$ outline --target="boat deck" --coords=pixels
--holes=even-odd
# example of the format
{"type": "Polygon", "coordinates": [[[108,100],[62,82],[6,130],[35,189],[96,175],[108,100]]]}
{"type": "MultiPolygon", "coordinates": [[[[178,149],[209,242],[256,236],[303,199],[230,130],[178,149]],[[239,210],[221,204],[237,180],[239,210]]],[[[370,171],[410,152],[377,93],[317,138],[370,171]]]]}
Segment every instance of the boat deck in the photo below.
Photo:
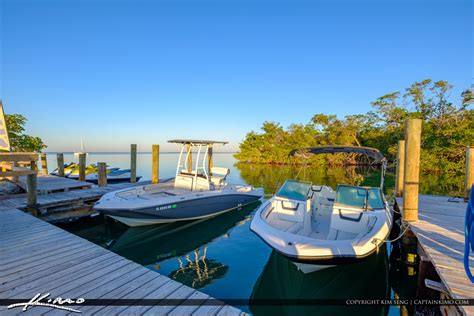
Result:
{"type": "MultiPolygon", "coordinates": [[[[463,260],[464,246],[464,223],[467,204],[460,199],[455,199],[445,196],[419,195],[419,221],[410,223],[410,227],[417,238],[424,252],[433,264],[437,272],[448,291],[450,296],[455,299],[461,299],[474,298],[474,286],[467,277],[464,270],[463,260]],[[451,199],[456,202],[450,202],[451,199]]],[[[474,315],[474,306],[459,306],[460,310],[466,315],[474,315]]],[[[397,203],[402,210],[403,198],[397,198],[397,203]]],[[[474,263],[471,259],[470,267],[474,270],[474,263]]]]}
{"type": "Polygon", "coordinates": [[[64,315],[66,311],[45,307],[35,306],[22,313],[21,308],[7,309],[6,299],[13,299],[22,302],[28,301],[39,293],[50,293],[51,297],[74,298],[85,298],[85,303],[71,307],[80,311],[84,315],[95,313],[99,315],[145,314],[152,315],[160,314],[181,315],[244,315],[243,311],[216,300],[207,295],[124,258],[90,242],[43,221],[17,209],[1,207],[0,212],[0,299],[0,315],[11,315],[19,313],[23,315],[64,315]],[[189,299],[197,300],[195,305],[183,304],[177,305],[141,305],[141,299],[151,299],[155,300],[172,299],[180,300],[189,299]],[[86,303],[92,300],[104,300],[92,305],[86,303]],[[122,304],[119,300],[128,299],[122,304]]]}

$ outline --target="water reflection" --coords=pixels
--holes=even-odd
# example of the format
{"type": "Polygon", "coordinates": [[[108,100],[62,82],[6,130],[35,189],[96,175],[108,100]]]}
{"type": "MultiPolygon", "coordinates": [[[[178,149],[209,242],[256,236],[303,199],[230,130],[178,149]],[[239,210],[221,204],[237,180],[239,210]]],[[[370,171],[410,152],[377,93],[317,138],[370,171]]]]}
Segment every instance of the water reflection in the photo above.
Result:
{"type": "MultiPolygon", "coordinates": [[[[330,168],[309,166],[265,165],[263,164],[259,165],[253,164],[237,163],[235,166],[238,170],[242,179],[247,183],[257,187],[264,187],[266,193],[274,193],[279,185],[289,178],[313,182],[311,183],[328,185],[334,188],[339,184],[379,186],[380,182],[380,172],[377,168],[368,166],[360,167],[349,166],[344,168],[330,168]]],[[[393,176],[389,174],[386,178],[386,187],[393,187],[393,176]]]]}
{"type": "MultiPolygon", "coordinates": [[[[390,299],[389,272],[389,263],[386,248],[382,247],[377,255],[373,255],[361,262],[348,265],[342,265],[308,274],[301,273],[294,264],[286,258],[275,252],[272,253],[253,289],[251,297],[252,300],[272,299],[359,299],[367,298],[374,299],[390,299]]],[[[386,315],[389,307],[383,306],[358,306],[357,308],[344,306],[260,306],[256,304],[250,307],[251,311],[258,315],[272,315],[276,314],[283,315],[344,315],[349,313],[353,315],[386,315]]]]}
{"type": "Polygon", "coordinates": [[[196,289],[199,289],[204,287],[211,283],[215,279],[222,278],[226,273],[228,271],[229,267],[213,259],[206,258],[207,254],[207,246],[205,246],[201,255],[201,249],[196,250],[190,255],[186,255],[184,259],[180,258],[177,259],[179,263],[180,268],[172,272],[167,276],[177,281],[196,289]]]}

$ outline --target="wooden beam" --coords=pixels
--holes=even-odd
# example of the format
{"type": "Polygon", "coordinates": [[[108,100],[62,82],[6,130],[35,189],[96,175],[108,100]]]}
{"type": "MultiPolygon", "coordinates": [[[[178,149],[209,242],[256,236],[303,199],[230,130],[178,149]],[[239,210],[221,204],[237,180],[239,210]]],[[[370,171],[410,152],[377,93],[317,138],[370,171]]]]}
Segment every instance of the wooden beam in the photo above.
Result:
{"type": "Polygon", "coordinates": [[[36,209],[37,201],[37,170],[36,161],[31,161],[31,171],[35,173],[27,175],[27,210],[34,216],[38,216],[38,210],[36,209]]]}
{"type": "Polygon", "coordinates": [[[86,154],[84,153],[79,153],[79,181],[85,181],[85,177],[86,159],[86,154]]]}
{"type": "Polygon", "coordinates": [[[395,196],[400,197],[403,195],[404,176],[405,158],[405,141],[401,139],[398,143],[397,162],[396,171],[395,192],[395,196]]]}
{"type": "Polygon", "coordinates": [[[58,176],[63,177],[65,176],[64,165],[64,157],[63,153],[57,153],[57,158],[58,172],[58,176]]]}
{"type": "Polygon", "coordinates": [[[137,180],[137,175],[136,171],[137,165],[137,144],[131,144],[131,172],[130,181],[131,183],[135,183],[137,180]]]}
{"type": "Polygon", "coordinates": [[[42,153],[41,156],[41,164],[42,174],[44,175],[48,175],[47,160],[47,158],[46,153],[42,153]]]}
{"type": "Polygon", "coordinates": [[[101,187],[107,186],[107,167],[105,162],[99,162],[98,165],[98,186],[101,187]]]}
{"type": "Polygon", "coordinates": [[[10,171],[6,171],[0,172],[0,177],[16,177],[25,176],[33,174],[37,174],[38,173],[34,170],[32,170],[26,169],[28,170],[10,171]]]}
{"type": "Polygon", "coordinates": [[[212,170],[211,172],[213,165],[213,149],[212,145],[209,145],[208,150],[208,173],[211,177],[212,175],[212,170]]]}
{"type": "Polygon", "coordinates": [[[154,184],[159,182],[159,145],[155,144],[153,145],[152,146],[152,183],[154,183],[154,184]]]}
{"type": "Polygon", "coordinates": [[[37,161],[38,159],[38,154],[34,153],[33,153],[14,152],[16,153],[0,153],[0,161],[9,162],[24,162],[37,161]]]}
{"type": "Polygon", "coordinates": [[[420,163],[421,141],[421,135],[422,121],[419,119],[409,119],[406,124],[405,137],[405,165],[404,176],[403,199],[403,210],[402,219],[407,222],[416,221],[418,220],[418,206],[420,163]]]}
{"type": "Polygon", "coordinates": [[[186,168],[188,173],[191,173],[193,169],[192,164],[192,149],[190,144],[188,144],[187,147],[187,168],[186,168]]]}
{"type": "Polygon", "coordinates": [[[465,185],[465,189],[464,200],[467,202],[469,199],[471,189],[474,184],[474,147],[469,147],[469,145],[466,149],[466,164],[465,185]]]}

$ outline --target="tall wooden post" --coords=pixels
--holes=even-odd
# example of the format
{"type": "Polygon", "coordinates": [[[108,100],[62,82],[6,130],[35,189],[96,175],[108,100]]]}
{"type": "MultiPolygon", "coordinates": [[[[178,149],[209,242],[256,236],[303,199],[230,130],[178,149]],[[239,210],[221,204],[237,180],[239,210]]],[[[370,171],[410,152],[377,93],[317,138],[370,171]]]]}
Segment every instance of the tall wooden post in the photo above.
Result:
{"type": "Polygon", "coordinates": [[[188,152],[187,159],[187,172],[190,173],[191,173],[193,169],[192,164],[192,151],[191,146],[189,143],[187,146],[187,154],[188,152]]]}
{"type": "MultiPolygon", "coordinates": [[[[19,177],[18,176],[14,176],[12,179],[13,182],[17,182],[19,181],[19,177]]],[[[17,161],[13,162],[13,166],[15,167],[19,167],[20,166],[19,162],[15,162],[17,161]]]]}
{"type": "Polygon", "coordinates": [[[57,160],[58,172],[58,176],[63,177],[65,176],[64,165],[64,157],[63,153],[57,153],[57,160]]]}
{"type": "Polygon", "coordinates": [[[469,147],[469,145],[466,149],[466,164],[465,185],[465,189],[464,200],[467,202],[469,199],[471,188],[474,184],[474,147],[469,147]]]}
{"type": "Polygon", "coordinates": [[[418,220],[418,205],[419,183],[420,163],[421,141],[421,133],[422,121],[419,119],[409,119],[406,124],[405,137],[405,165],[404,176],[403,199],[403,210],[402,219],[409,222],[418,220]]]}
{"type": "MultiPolygon", "coordinates": [[[[38,216],[36,207],[37,201],[37,173],[33,173],[35,174],[31,174],[27,175],[27,210],[34,216],[38,216]]],[[[31,161],[31,165],[30,166],[31,170],[37,170],[37,162],[35,161],[31,161]]]]}
{"type": "Polygon", "coordinates": [[[84,153],[79,153],[79,181],[85,181],[85,177],[86,161],[86,154],[84,153]]]}
{"type": "Polygon", "coordinates": [[[107,185],[107,167],[105,162],[99,162],[98,165],[98,185],[99,187],[103,187],[107,185]]]}
{"type": "Polygon", "coordinates": [[[152,183],[158,183],[159,181],[159,145],[155,144],[153,145],[152,146],[152,183]]]}
{"type": "Polygon", "coordinates": [[[213,149],[212,145],[209,145],[208,150],[208,172],[211,177],[212,174],[212,170],[211,172],[213,165],[213,149]]]}
{"type": "Polygon", "coordinates": [[[131,183],[135,183],[137,180],[137,175],[136,171],[137,165],[137,144],[131,144],[131,165],[130,170],[131,168],[130,177],[130,181],[131,183]]]}
{"type": "Polygon", "coordinates": [[[42,153],[41,156],[41,164],[42,174],[44,175],[48,175],[47,160],[46,154],[44,153],[42,153]]]}
{"type": "Polygon", "coordinates": [[[405,156],[405,141],[401,139],[398,143],[397,162],[396,171],[395,192],[395,196],[400,198],[403,194],[404,178],[405,156]]]}

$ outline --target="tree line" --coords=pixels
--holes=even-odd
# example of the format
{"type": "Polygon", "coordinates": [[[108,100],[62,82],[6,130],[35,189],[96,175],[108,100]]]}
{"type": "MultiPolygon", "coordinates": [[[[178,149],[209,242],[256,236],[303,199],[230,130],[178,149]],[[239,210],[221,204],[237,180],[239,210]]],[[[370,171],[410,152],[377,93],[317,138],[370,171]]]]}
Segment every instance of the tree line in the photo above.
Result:
{"type": "MultiPolygon", "coordinates": [[[[340,118],[335,115],[315,114],[307,124],[292,124],[286,128],[275,122],[264,122],[261,128],[262,132],[250,131],[240,145],[235,157],[240,162],[267,164],[279,164],[302,163],[301,161],[288,159],[288,154],[292,149],[328,145],[344,145],[373,147],[378,149],[390,160],[394,160],[396,156],[398,140],[403,139],[405,121],[410,118],[418,118],[422,120],[422,138],[421,165],[424,172],[438,174],[445,172],[462,172],[465,159],[465,146],[474,145],[474,110],[468,106],[474,102],[473,90],[466,89],[457,100],[453,100],[451,93],[453,86],[444,80],[434,81],[429,79],[414,83],[402,92],[398,91],[384,95],[371,102],[372,110],[364,114],[350,115],[340,118]]],[[[335,155],[316,156],[304,163],[331,165],[356,164],[360,162],[357,156],[335,155]]]]}

